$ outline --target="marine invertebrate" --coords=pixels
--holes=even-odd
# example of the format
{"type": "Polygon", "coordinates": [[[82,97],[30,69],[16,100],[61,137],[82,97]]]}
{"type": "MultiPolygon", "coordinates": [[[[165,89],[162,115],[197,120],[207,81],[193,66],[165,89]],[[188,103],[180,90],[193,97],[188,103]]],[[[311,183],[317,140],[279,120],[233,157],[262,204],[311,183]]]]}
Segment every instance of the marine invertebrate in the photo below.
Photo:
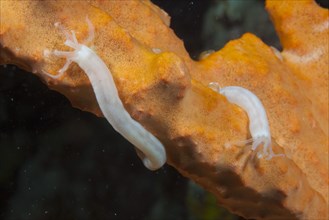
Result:
{"type": "Polygon", "coordinates": [[[239,106],[247,112],[249,120],[249,128],[252,138],[247,140],[230,142],[225,144],[226,146],[237,145],[242,145],[253,143],[251,148],[254,152],[262,143],[263,145],[263,153],[258,152],[258,158],[266,157],[270,159],[277,156],[282,156],[285,154],[275,154],[272,149],[271,137],[270,130],[266,113],[265,109],[261,102],[255,94],[244,88],[236,86],[228,86],[220,89],[218,83],[214,82],[209,83],[209,87],[215,91],[225,96],[228,100],[230,102],[239,106]]]}
{"type": "MultiPolygon", "coordinates": [[[[87,75],[90,81],[98,103],[101,110],[104,116],[117,132],[118,132],[133,144],[137,148],[137,152],[146,167],[151,170],[155,170],[161,167],[166,161],[166,153],[164,148],[160,141],[143,127],[143,126],[133,119],[125,109],[121,101],[111,72],[103,61],[97,54],[84,44],[88,43],[92,41],[94,37],[94,28],[87,16],[86,19],[89,29],[89,35],[83,44],[79,44],[73,30],[71,35],[63,28],[61,28],[66,37],[65,45],[67,45],[75,50],[70,52],[56,50],[52,53],[56,56],[66,58],[67,60],[63,68],[59,70],[57,75],[54,75],[44,72],[49,77],[57,79],[63,75],[72,62],[76,62],[84,71],[87,75]]],[[[60,23],[55,23],[55,26],[60,27],[60,23]]]]}
{"type": "Polygon", "coordinates": [[[321,26],[329,19],[328,10],[320,7],[312,0],[294,1],[267,0],[266,6],[271,16],[283,46],[282,59],[272,49],[253,34],[245,34],[241,38],[228,42],[224,48],[197,62],[191,60],[181,42],[168,26],[169,17],[149,1],[125,1],[125,7],[118,1],[1,1],[1,63],[14,63],[38,75],[49,87],[62,93],[70,100],[73,106],[98,115],[102,115],[93,93],[89,80],[81,69],[72,64],[60,80],[51,80],[40,70],[44,69],[53,75],[64,64],[62,59],[55,60],[43,56],[44,48],[60,47],[62,40],[51,24],[58,21],[76,32],[78,38],[83,38],[87,32],[84,22],[81,22],[81,15],[88,14],[98,31],[93,47],[106,64],[111,64],[111,71],[123,104],[132,117],[165,143],[169,164],[173,166],[183,175],[192,179],[214,194],[218,199],[219,203],[234,212],[247,218],[290,219],[327,219],[328,209],[328,77],[328,29],[321,26]],[[272,135],[279,148],[285,148],[286,159],[268,160],[260,160],[257,165],[249,164],[244,167],[246,156],[240,156],[235,148],[224,148],[225,142],[233,139],[242,140],[248,136],[248,119],[242,110],[233,104],[228,103],[225,97],[214,93],[207,87],[209,82],[218,81],[225,85],[234,85],[246,88],[254,92],[266,107],[272,135]],[[157,54],[153,52],[151,48],[158,48],[164,52],[157,54]],[[291,58],[291,52],[301,59],[291,58]],[[309,55],[318,59],[308,59],[309,55]],[[319,47],[322,53],[316,53],[319,47]],[[295,62],[303,60],[308,62],[295,62]]]}

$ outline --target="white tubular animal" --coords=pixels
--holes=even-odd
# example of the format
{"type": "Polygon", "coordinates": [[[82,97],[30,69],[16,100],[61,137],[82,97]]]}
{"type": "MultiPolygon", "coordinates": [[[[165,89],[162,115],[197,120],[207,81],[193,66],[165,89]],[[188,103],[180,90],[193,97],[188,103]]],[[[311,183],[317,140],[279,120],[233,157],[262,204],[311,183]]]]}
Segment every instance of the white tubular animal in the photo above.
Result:
{"type": "MultiPolygon", "coordinates": [[[[53,78],[58,78],[62,76],[72,62],[76,62],[87,75],[93,88],[97,101],[104,116],[113,127],[117,131],[135,146],[139,157],[143,160],[144,165],[151,170],[155,170],[161,167],[166,161],[166,153],[164,147],[159,140],[144,128],[143,126],[133,119],[125,109],[119,97],[117,89],[111,73],[107,66],[95,52],[83,44],[79,44],[73,31],[70,34],[56,22],[56,26],[62,29],[66,37],[66,40],[64,44],[74,49],[74,51],[60,51],[54,50],[53,54],[59,57],[63,57],[67,59],[67,61],[63,68],[59,70],[57,75],[46,74],[53,78]]],[[[87,21],[89,28],[89,36],[84,43],[90,42],[93,38],[95,29],[87,17],[87,21]]]]}
{"type": "Polygon", "coordinates": [[[230,86],[219,89],[218,83],[213,82],[208,85],[215,91],[225,96],[228,100],[230,102],[237,105],[246,111],[249,119],[249,127],[252,138],[248,140],[233,142],[228,145],[243,145],[253,143],[251,148],[253,151],[257,149],[259,145],[263,144],[263,153],[258,153],[259,158],[265,157],[269,160],[273,157],[280,156],[284,156],[284,154],[275,154],[272,149],[271,137],[270,130],[266,113],[264,107],[258,97],[254,94],[248,90],[241,87],[235,86],[230,86]]]}

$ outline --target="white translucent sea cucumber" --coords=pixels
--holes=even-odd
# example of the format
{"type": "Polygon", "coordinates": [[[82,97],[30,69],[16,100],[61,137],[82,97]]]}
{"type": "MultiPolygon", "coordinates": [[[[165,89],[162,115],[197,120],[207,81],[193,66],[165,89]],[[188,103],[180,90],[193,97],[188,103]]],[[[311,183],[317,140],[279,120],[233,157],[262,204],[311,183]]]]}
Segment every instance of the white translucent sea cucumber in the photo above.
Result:
{"type": "Polygon", "coordinates": [[[161,167],[166,161],[166,153],[164,147],[160,141],[143,127],[143,126],[133,119],[125,109],[119,97],[117,89],[114,81],[111,72],[101,58],[92,50],[85,45],[94,39],[94,27],[88,18],[86,18],[89,29],[89,37],[81,44],[79,44],[76,38],[74,31],[71,31],[71,34],[57,23],[54,24],[61,29],[66,36],[66,40],[64,44],[74,49],[73,51],[60,51],[56,50],[52,52],[44,51],[49,54],[50,53],[56,56],[68,59],[63,68],[59,70],[57,75],[53,75],[45,72],[45,74],[52,78],[58,78],[62,76],[72,62],[77,63],[82,70],[86,73],[90,81],[98,103],[102,112],[105,117],[115,130],[123,136],[135,146],[138,155],[142,160],[146,167],[151,170],[155,170],[161,167]]]}
{"type": "Polygon", "coordinates": [[[227,145],[243,145],[253,143],[251,148],[254,152],[262,143],[263,145],[263,153],[258,152],[258,158],[267,157],[268,160],[274,157],[280,156],[284,156],[284,154],[275,154],[272,149],[271,135],[268,121],[265,109],[258,97],[250,91],[244,88],[236,86],[228,86],[220,89],[218,83],[212,81],[209,85],[210,88],[226,97],[229,102],[237,105],[243,109],[247,113],[249,120],[249,128],[252,138],[247,140],[232,142],[227,145]]]}

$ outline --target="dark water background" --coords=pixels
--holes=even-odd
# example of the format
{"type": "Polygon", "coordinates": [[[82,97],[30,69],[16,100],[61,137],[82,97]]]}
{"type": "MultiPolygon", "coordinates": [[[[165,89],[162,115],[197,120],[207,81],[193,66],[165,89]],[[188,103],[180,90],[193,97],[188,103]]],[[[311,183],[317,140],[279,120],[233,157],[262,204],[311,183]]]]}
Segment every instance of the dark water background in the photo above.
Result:
{"type": "MultiPolygon", "coordinates": [[[[89,113],[72,108],[68,100],[62,95],[50,90],[36,77],[14,66],[1,66],[0,83],[0,219],[11,220],[78,219],[157,220],[242,220],[243,218],[233,215],[223,208],[217,205],[214,197],[192,182],[183,177],[168,165],[155,172],[147,170],[136,155],[132,145],[114,131],[105,119],[97,117],[89,113]]],[[[264,0],[236,0],[230,1],[152,0],[172,16],[171,26],[184,43],[192,58],[197,59],[202,50],[219,49],[228,41],[239,37],[246,32],[252,32],[268,44],[280,48],[280,44],[264,8],[264,0]]],[[[328,0],[319,1],[322,6],[328,7],[328,0]]]]}

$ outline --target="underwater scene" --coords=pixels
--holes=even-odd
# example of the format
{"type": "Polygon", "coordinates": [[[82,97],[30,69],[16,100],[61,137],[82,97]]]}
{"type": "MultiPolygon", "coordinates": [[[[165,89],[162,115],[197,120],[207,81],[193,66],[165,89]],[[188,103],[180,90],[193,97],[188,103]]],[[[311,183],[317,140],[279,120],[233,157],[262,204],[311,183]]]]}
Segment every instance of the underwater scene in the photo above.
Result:
{"type": "Polygon", "coordinates": [[[0,219],[7,220],[232,220],[259,219],[328,219],[328,94],[328,80],[329,16],[327,0],[285,1],[281,0],[134,0],[38,1],[33,0],[15,1],[0,0],[0,219]],[[223,91],[234,86],[245,89],[232,91],[240,93],[232,98],[223,91]],[[257,108],[244,103],[243,97],[258,103],[257,108]]]}

